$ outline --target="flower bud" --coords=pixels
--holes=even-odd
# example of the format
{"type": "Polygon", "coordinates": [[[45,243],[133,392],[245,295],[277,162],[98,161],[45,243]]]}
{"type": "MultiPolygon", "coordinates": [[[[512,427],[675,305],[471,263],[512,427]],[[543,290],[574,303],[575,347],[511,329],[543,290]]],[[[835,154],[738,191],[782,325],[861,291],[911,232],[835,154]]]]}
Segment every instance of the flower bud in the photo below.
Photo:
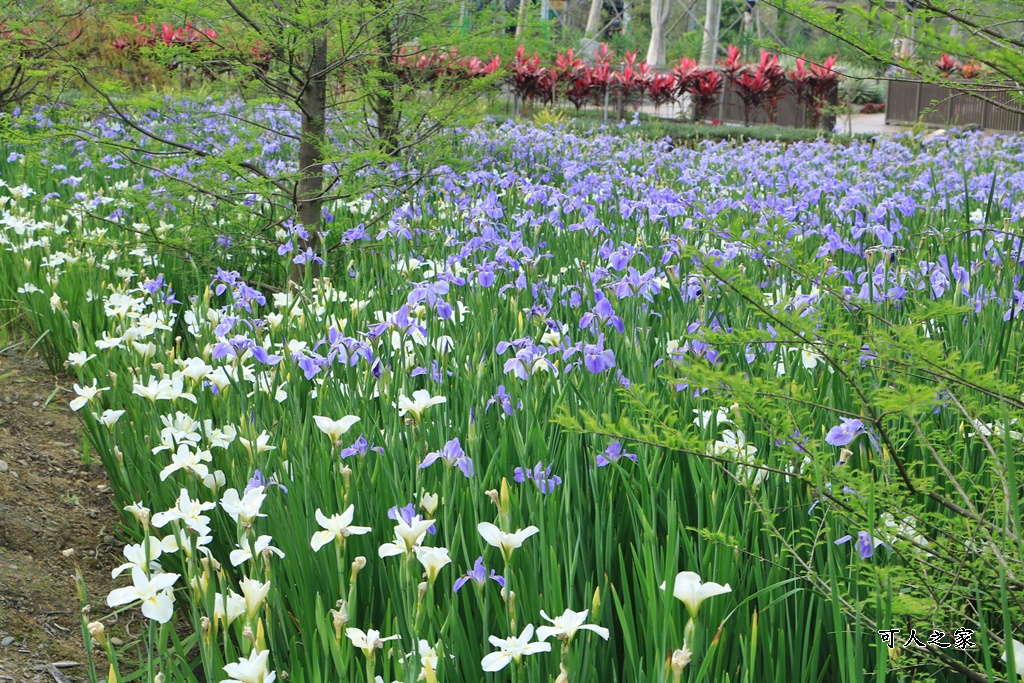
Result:
{"type": "Polygon", "coordinates": [[[690,662],[693,654],[685,644],[682,649],[676,649],[673,653],[671,659],[671,664],[674,680],[679,681],[684,669],[690,662]]]}
{"type": "Polygon", "coordinates": [[[256,638],[253,630],[250,626],[246,626],[242,633],[243,638],[250,641],[251,643],[255,644],[256,638]]]}
{"type": "Polygon", "coordinates": [[[164,683],[165,679],[165,676],[163,672],[160,672],[155,675],[154,679],[154,683],[164,683]]]}
{"type": "Polygon", "coordinates": [[[438,505],[438,495],[436,494],[424,493],[421,498],[420,502],[420,506],[422,510],[428,517],[433,518],[433,517],[438,505]]]}
{"type": "Polygon", "coordinates": [[[91,637],[96,640],[100,647],[106,649],[107,645],[107,641],[105,633],[105,627],[100,621],[88,622],[87,629],[91,637]]]}
{"type": "Polygon", "coordinates": [[[499,511],[500,525],[502,529],[507,531],[511,529],[511,509],[509,485],[506,478],[503,478],[501,486],[499,511]]]}
{"type": "Polygon", "coordinates": [[[499,498],[498,491],[494,489],[485,491],[485,493],[491,500],[494,505],[500,510],[500,502],[499,498]]]}
{"type": "Polygon", "coordinates": [[[84,577],[79,569],[76,569],[75,577],[74,577],[76,588],[80,602],[84,602],[87,596],[85,581],[84,577]]]}
{"type": "Polygon", "coordinates": [[[351,567],[351,581],[354,582],[358,573],[366,566],[367,561],[364,556],[357,556],[353,561],[351,567]]]}
{"type": "Polygon", "coordinates": [[[336,641],[340,643],[342,632],[349,619],[346,601],[340,599],[337,603],[338,609],[334,609],[330,610],[336,641]]]}
{"type": "Polygon", "coordinates": [[[419,583],[418,588],[418,601],[421,603],[427,591],[428,587],[428,583],[424,581],[419,583]]]}
{"type": "Polygon", "coordinates": [[[845,465],[853,455],[853,451],[845,447],[840,449],[840,455],[838,463],[840,465],[845,465]]]}
{"type": "Polygon", "coordinates": [[[600,613],[601,603],[600,592],[600,588],[598,585],[595,589],[592,599],[591,611],[595,622],[599,619],[600,613]]]}
{"type": "Polygon", "coordinates": [[[208,635],[211,626],[211,622],[209,618],[203,615],[200,620],[202,633],[205,635],[208,635]]]}

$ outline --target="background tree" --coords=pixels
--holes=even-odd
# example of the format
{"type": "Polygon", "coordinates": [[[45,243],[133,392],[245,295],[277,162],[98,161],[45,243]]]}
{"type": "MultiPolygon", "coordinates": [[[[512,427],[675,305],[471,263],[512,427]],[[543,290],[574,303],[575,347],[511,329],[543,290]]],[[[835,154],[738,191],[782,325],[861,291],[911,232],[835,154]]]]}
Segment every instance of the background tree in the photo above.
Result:
{"type": "MultiPolygon", "coordinates": [[[[157,0],[148,4],[148,14],[174,23],[151,24],[159,38],[141,44],[138,51],[182,73],[211,75],[209,88],[228,94],[234,90],[246,101],[283,107],[298,122],[294,130],[278,130],[295,144],[295,163],[288,168],[264,168],[244,152],[244,145],[224,146],[152,129],[146,122],[147,99],[127,92],[125,85],[58,44],[48,44],[47,55],[58,63],[63,85],[81,87],[92,99],[78,104],[80,119],[113,115],[134,133],[161,147],[161,152],[223,166],[223,187],[187,187],[221,202],[241,204],[256,194],[269,208],[258,234],[265,236],[286,224],[294,226],[296,254],[303,255],[290,275],[293,281],[303,277],[308,263],[318,260],[325,203],[362,196],[381,180],[369,171],[395,162],[407,166],[411,172],[388,175],[391,187],[408,186],[421,176],[410,169],[430,167],[420,156],[423,142],[454,122],[479,92],[467,75],[459,50],[470,51],[477,34],[459,26],[458,7],[441,1],[375,0],[289,0],[157,0]]],[[[127,23],[114,6],[107,5],[105,21],[118,22],[129,41],[149,26],[127,23]]],[[[82,126],[66,132],[109,146],[112,141],[96,139],[82,126]]],[[[230,113],[232,122],[254,124],[244,110],[230,113]]],[[[127,157],[151,151],[119,145],[117,152],[127,157]]],[[[208,107],[210,116],[227,116],[212,103],[193,102],[191,106],[208,107]]]]}
{"type": "Polygon", "coordinates": [[[70,49],[82,34],[81,19],[88,12],[89,6],[70,6],[45,0],[22,7],[8,1],[0,15],[0,111],[7,110],[40,93],[40,88],[46,81],[54,49],[70,49]]]}
{"type": "Polygon", "coordinates": [[[713,67],[717,50],[721,12],[721,0],[707,0],[706,6],[704,32],[702,46],[700,64],[704,67],[713,67]]]}
{"type": "Polygon", "coordinates": [[[651,0],[650,11],[651,34],[646,62],[650,65],[656,67],[663,67],[666,63],[666,34],[668,30],[671,13],[672,0],[651,0]]]}

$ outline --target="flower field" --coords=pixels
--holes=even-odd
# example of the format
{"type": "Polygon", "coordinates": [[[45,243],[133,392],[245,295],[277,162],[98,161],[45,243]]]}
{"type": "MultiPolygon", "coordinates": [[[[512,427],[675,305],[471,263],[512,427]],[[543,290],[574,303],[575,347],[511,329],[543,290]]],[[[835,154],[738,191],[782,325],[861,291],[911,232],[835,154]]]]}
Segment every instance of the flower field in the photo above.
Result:
{"type": "MultiPolygon", "coordinates": [[[[975,134],[856,143],[710,144],[675,149],[665,141],[505,124],[460,130],[450,154],[465,164],[438,167],[406,193],[383,190],[326,206],[319,251],[302,249],[309,232],[285,219],[268,239],[240,239],[275,208],[254,194],[238,205],[198,198],[190,205],[171,201],[165,186],[220,177],[216,164],[153,153],[130,162],[86,142],[9,149],[1,160],[0,299],[29,325],[50,359],[77,376],[72,403],[123,507],[123,587],[108,595],[84,595],[83,634],[99,642],[90,662],[92,680],[193,681],[807,681],[909,680],[920,666],[940,680],[1002,679],[1024,656],[1004,644],[1022,639],[1021,447],[1023,286],[1024,140],[975,134]],[[116,648],[103,633],[108,613],[140,611],[145,627],[137,639],[116,648]],[[950,644],[904,645],[913,627],[921,639],[942,631],[950,644]],[[293,263],[306,266],[303,287],[282,286],[293,263]],[[900,629],[893,648],[878,637],[886,629],[900,629]]],[[[179,117],[154,111],[147,121],[168,134],[243,148],[266,167],[292,173],[293,141],[273,133],[296,123],[269,110],[254,115],[267,126],[240,132],[198,105],[179,117]]],[[[89,134],[112,141],[127,132],[100,120],[89,134]]]]}

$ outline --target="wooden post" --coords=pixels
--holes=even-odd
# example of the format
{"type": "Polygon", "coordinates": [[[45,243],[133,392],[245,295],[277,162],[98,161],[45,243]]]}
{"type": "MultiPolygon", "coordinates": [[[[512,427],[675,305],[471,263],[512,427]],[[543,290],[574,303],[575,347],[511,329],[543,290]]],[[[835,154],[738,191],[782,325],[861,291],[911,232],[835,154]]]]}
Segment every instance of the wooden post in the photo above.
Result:
{"type": "Polygon", "coordinates": [[[885,125],[890,125],[892,112],[892,101],[891,92],[894,81],[888,81],[886,84],[885,109],[885,125]]]}
{"type": "Polygon", "coordinates": [[[917,80],[917,87],[914,110],[914,124],[920,119],[921,107],[921,98],[922,82],[917,80]]]}

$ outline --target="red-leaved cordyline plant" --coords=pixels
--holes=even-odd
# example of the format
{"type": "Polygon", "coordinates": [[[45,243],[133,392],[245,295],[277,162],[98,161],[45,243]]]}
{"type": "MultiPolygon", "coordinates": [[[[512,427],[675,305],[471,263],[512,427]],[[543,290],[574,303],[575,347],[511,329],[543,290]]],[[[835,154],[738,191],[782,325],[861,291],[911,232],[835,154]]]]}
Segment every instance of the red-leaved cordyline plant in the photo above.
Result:
{"type": "Polygon", "coordinates": [[[535,53],[533,57],[528,58],[524,56],[525,46],[521,45],[516,51],[515,56],[508,79],[515,95],[523,102],[536,101],[551,102],[553,96],[554,76],[550,70],[540,65],[540,57],[535,53]]]}
{"type": "Polygon", "coordinates": [[[825,60],[823,65],[810,64],[810,68],[805,68],[805,60],[802,54],[796,61],[796,65],[789,75],[795,93],[798,99],[806,108],[809,128],[817,128],[819,123],[822,109],[830,100],[839,80],[839,73],[833,69],[836,59],[834,55],[825,60]]]}
{"type": "Polygon", "coordinates": [[[591,69],[585,65],[573,76],[565,92],[566,99],[574,105],[577,111],[583,105],[592,98],[595,87],[591,69]]]}
{"type": "Polygon", "coordinates": [[[450,54],[444,55],[435,61],[428,60],[424,62],[425,72],[421,77],[432,83],[439,79],[444,79],[451,88],[458,89],[470,81],[492,75],[497,72],[500,67],[500,57],[495,55],[487,63],[475,56],[468,58],[459,58],[457,50],[453,50],[450,54]]]}
{"type": "Polygon", "coordinates": [[[583,60],[575,56],[573,49],[569,48],[565,53],[559,52],[556,56],[556,62],[555,75],[558,80],[569,81],[576,73],[584,68],[585,64],[583,60]]]}
{"type": "Polygon", "coordinates": [[[767,101],[772,88],[772,84],[762,71],[745,69],[738,73],[733,83],[743,103],[744,119],[744,124],[749,126],[751,112],[763,106],[767,101]]]}
{"type": "MultiPolygon", "coordinates": [[[[159,45],[178,50],[187,50],[194,53],[204,50],[224,50],[224,45],[218,43],[219,35],[214,29],[205,29],[197,28],[189,23],[179,27],[166,23],[161,24],[140,22],[137,16],[133,18],[133,30],[128,36],[119,36],[110,41],[113,47],[134,61],[140,59],[142,50],[151,49],[159,45]]],[[[201,72],[210,77],[229,69],[225,61],[211,60],[202,66],[201,72]]],[[[177,53],[172,52],[172,58],[166,62],[166,68],[174,70],[182,66],[183,62],[177,58],[177,53]]],[[[252,63],[256,68],[265,72],[269,65],[269,59],[259,60],[253,58],[252,63]]],[[[183,78],[187,84],[197,72],[188,68],[183,78]]],[[[243,53],[250,48],[235,45],[227,49],[243,53]]]]}
{"type": "Polygon", "coordinates": [[[443,71],[447,57],[445,53],[435,49],[425,50],[415,49],[411,51],[404,47],[399,49],[399,54],[394,57],[394,62],[399,80],[409,85],[422,86],[430,84],[437,80],[443,71]]]}
{"type": "Polygon", "coordinates": [[[727,56],[725,60],[718,60],[717,63],[722,69],[726,77],[730,82],[734,83],[741,73],[749,69],[742,61],[740,50],[730,43],[727,48],[727,56]]]}
{"type": "Polygon", "coordinates": [[[769,123],[774,123],[778,108],[778,103],[782,96],[787,84],[785,71],[779,63],[777,55],[772,55],[761,49],[760,61],[755,68],[756,72],[762,74],[768,85],[763,104],[769,123]]]}
{"type": "Polygon", "coordinates": [[[605,64],[610,65],[612,59],[614,55],[614,51],[610,50],[607,44],[601,43],[595,53],[594,59],[596,64],[605,64]]]}
{"type": "Polygon", "coordinates": [[[610,65],[604,62],[600,62],[590,71],[591,87],[591,95],[595,104],[599,106],[603,104],[605,96],[614,83],[616,75],[611,69],[610,65]]]}
{"type": "Polygon", "coordinates": [[[961,66],[958,60],[957,60],[950,55],[943,53],[934,66],[941,72],[944,77],[950,77],[954,71],[957,71],[961,66]]]}
{"type": "Polygon", "coordinates": [[[556,88],[559,93],[564,95],[568,98],[569,93],[574,87],[575,82],[586,67],[582,59],[575,57],[573,49],[568,49],[565,53],[557,52],[555,69],[553,70],[556,88]]]}
{"type": "Polygon", "coordinates": [[[690,85],[699,75],[702,70],[698,67],[698,63],[694,60],[683,56],[680,60],[678,65],[673,68],[673,72],[675,76],[676,94],[680,98],[689,91],[690,85]]]}
{"type": "Polygon", "coordinates": [[[649,65],[644,62],[637,63],[637,53],[626,51],[621,72],[614,74],[614,83],[622,98],[621,103],[623,107],[627,104],[631,104],[635,109],[641,101],[648,84],[653,77],[653,72],[649,65]]]}
{"type": "Polygon", "coordinates": [[[476,56],[470,58],[459,63],[460,68],[462,69],[465,76],[471,79],[481,78],[493,75],[500,69],[501,61],[499,55],[493,55],[489,62],[484,62],[476,56]]]}
{"type": "Polygon", "coordinates": [[[716,102],[725,81],[718,72],[711,68],[699,69],[690,83],[687,91],[690,95],[693,103],[695,123],[704,121],[716,102]]]}
{"type": "Polygon", "coordinates": [[[676,89],[676,78],[674,74],[664,74],[654,73],[647,85],[647,95],[656,109],[667,103],[674,101],[676,89]]]}
{"type": "Polygon", "coordinates": [[[136,15],[133,19],[134,31],[128,40],[122,37],[115,38],[111,43],[118,51],[123,51],[129,48],[142,48],[153,47],[158,43],[162,43],[167,46],[181,46],[193,51],[199,50],[205,46],[212,47],[219,36],[216,30],[197,28],[188,23],[181,27],[175,28],[172,24],[164,23],[159,26],[155,23],[147,24],[139,21],[136,15]]]}
{"type": "Polygon", "coordinates": [[[960,68],[960,75],[964,78],[968,79],[976,77],[980,73],[982,69],[979,63],[971,61],[973,62],[964,63],[960,68]]]}

